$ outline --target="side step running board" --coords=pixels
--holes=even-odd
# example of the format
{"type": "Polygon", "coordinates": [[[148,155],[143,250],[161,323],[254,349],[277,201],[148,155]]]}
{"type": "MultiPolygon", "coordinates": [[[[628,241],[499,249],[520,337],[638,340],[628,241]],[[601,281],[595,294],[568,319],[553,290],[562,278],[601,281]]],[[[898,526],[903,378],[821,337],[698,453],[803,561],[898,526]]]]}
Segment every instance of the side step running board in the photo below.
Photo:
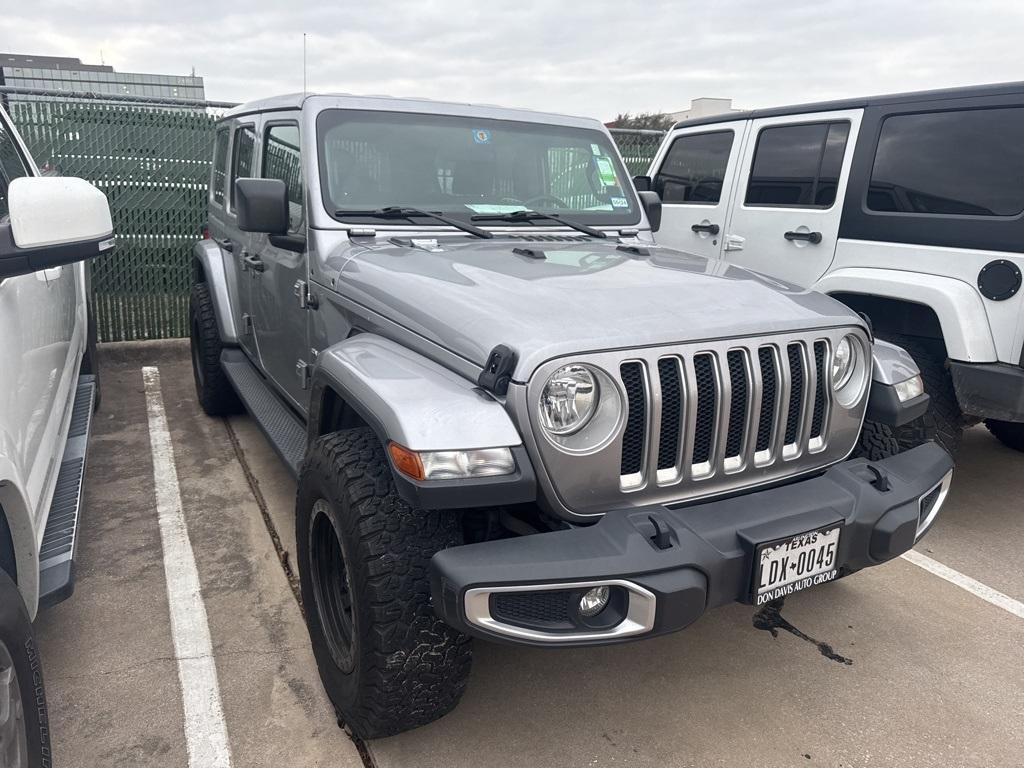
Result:
{"type": "Polygon", "coordinates": [[[299,418],[278,396],[241,350],[235,347],[222,350],[221,361],[223,369],[248,410],[258,424],[273,447],[294,475],[298,475],[305,454],[307,439],[306,427],[299,418]]]}
{"type": "Polygon", "coordinates": [[[76,552],[88,439],[91,428],[96,384],[94,375],[81,375],[78,380],[66,446],[62,459],[39,554],[40,573],[39,578],[39,603],[41,607],[53,605],[71,596],[74,588],[74,560],[76,552]]]}

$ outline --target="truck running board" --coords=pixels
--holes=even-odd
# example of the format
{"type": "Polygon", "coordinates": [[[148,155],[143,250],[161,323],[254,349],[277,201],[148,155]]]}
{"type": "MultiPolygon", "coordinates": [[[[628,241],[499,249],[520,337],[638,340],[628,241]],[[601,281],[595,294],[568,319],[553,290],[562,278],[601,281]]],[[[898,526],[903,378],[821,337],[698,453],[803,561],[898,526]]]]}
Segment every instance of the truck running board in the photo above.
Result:
{"type": "Polygon", "coordinates": [[[229,348],[222,351],[221,364],[227,376],[248,410],[275,450],[293,474],[297,478],[305,453],[307,438],[306,427],[299,418],[280,398],[272,389],[270,385],[240,349],[229,348]]]}
{"type": "Polygon", "coordinates": [[[96,384],[96,375],[81,375],[78,380],[66,445],[59,471],[39,554],[40,573],[39,578],[39,603],[41,607],[53,605],[71,596],[74,588],[74,559],[76,553],[88,440],[91,428],[96,384]]]}

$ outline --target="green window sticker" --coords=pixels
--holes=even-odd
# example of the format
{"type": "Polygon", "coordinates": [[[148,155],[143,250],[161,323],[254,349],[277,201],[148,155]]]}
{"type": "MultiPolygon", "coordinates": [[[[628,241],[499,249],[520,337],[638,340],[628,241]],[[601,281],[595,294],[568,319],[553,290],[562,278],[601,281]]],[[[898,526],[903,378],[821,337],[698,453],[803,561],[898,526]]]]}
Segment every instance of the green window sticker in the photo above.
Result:
{"type": "Polygon", "coordinates": [[[610,159],[606,156],[597,156],[595,160],[601,182],[605,186],[618,186],[618,182],[614,167],[610,159]]]}

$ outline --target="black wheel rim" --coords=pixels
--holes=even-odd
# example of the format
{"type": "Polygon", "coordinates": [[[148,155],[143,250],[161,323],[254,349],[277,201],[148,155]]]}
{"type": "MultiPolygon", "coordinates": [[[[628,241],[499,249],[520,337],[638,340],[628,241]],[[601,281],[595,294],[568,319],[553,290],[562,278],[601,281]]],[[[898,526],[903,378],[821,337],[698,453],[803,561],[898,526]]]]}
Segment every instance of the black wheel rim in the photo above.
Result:
{"type": "Polygon", "coordinates": [[[202,359],[201,338],[199,334],[199,329],[197,320],[192,322],[191,346],[191,354],[194,373],[197,389],[201,391],[204,385],[204,372],[202,366],[202,359]]]}
{"type": "Polygon", "coordinates": [[[310,571],[317,612],[327,646],[336,665],[347,674],[352,670],[354,662],[354,618],[349,578],[338,532],[335,527],[328,503],[322,499],[313,505],[309,544],[310,560],[310,571]]]}

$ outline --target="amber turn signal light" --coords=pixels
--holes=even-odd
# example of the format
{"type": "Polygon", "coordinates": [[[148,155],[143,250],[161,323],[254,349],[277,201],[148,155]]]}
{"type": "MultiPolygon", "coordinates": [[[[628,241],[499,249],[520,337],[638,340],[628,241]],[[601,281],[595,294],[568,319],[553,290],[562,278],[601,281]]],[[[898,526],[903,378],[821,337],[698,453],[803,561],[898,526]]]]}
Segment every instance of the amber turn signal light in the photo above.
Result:
{"type": "Polygon", "coordinates": [[[395,442],[392,441],[388,443],[388,450],[393,463],[400,472],[416,480],[420,480],[424,479],[424,472],[422,463],[417,453],[395,442]]]}

